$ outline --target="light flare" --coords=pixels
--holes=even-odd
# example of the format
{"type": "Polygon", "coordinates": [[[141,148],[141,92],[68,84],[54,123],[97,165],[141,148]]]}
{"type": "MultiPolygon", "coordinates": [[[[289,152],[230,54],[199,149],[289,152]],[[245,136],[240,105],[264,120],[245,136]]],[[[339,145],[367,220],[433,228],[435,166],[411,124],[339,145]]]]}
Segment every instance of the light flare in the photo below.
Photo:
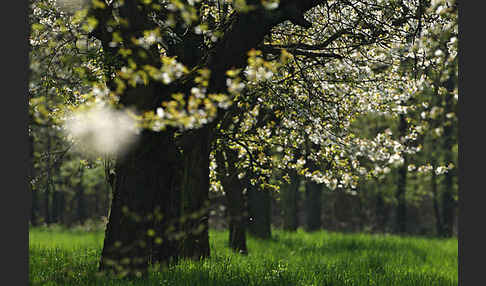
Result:
{"type": "Polygon", "coordinates": [[[124,154],[136,141],[139,130],[135,120],[126,111],[116,110],[110,107],[98,105],[87,110],[79,111],[74,112],[65,122],[64,127],[68,137],[74,141],[75,149],[83,154],[90,156],[118,156],[124,154]]]}

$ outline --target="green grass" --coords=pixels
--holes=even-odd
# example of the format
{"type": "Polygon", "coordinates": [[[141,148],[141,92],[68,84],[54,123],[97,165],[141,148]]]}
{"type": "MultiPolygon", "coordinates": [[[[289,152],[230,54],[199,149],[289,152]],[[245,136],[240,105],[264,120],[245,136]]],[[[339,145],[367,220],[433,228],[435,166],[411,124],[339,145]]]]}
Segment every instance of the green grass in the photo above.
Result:
{"type": "Polygon", "coordinates": [[[274,285],[381,285],[407,285],[411,286],[426,285],[458,285],[458,275],[457,259],[458,255],[457,239],[439,239],[361,234],[344,234],[322,231],[314,233],[273,231],[273,239],[266,241],[248,238],[249,255],[245,256],[232,253],[227,246],[227,232],[210,231],[211,258],[201,262],[183,261],[176,265],[162,270],[151,270],[148,278],[144,280],[130,281],[96,275],[96,271],[102,247],[103,231],[89,232],[55,229],[38,229],[30,229],[29,253],[29,268],[31,285],[186,285],[190,286],[274,285]]]}

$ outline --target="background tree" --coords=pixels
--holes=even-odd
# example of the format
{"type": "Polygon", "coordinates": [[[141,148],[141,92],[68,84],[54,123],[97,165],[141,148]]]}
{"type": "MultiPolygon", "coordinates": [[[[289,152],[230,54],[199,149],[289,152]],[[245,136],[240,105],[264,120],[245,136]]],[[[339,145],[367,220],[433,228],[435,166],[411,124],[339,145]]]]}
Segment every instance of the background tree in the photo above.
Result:
{"type": "Polygon", "coordinates": [[[271,213],[272,209],[271,202],[271,194],[272,190],[268,188],[258,188],[257,186],[249,185],[247,190],[248,202],[248,216],[249,220],[248,225],[248,230],[251,235],[258,238],[263,239],[267,239],[271,238],[271,213]]]}
{"type": "Polygon", "coordinates": [[[234,250],[240,253],[247,254],[246,235],[248,217],[247,206],[247,199],[243,192],[245,187],[245,185],[239,177],[240,173],[237,168],[238,154],[238,150],[226,148],[223,154],[223,150],[216,150],[215,155],[217,164],[218,176],[226,195],[226,203],[229,222],[229,246],[234,250]]]}

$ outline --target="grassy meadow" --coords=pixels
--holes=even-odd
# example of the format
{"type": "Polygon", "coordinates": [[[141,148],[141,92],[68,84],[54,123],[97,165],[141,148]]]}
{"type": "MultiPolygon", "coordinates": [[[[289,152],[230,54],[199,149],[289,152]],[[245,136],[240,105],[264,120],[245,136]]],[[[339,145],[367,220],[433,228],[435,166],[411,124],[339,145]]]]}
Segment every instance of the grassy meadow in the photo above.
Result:
{"type": "Polygon", "coordinates": [[[227,231],[210,231],[211,258],[200,262],[182,261],[178,264],[164,269],[152,269],[147,279],[132,281],[98,275],[96,271],[101,252],[104,233],[100,231],[69,230],[57,228],[31,228],[29,234],[29,272],[31,285],[165,285],[210,286],[263,285],[267,286],[300,285],[332,286],[345,285],[380,285],[407,286],[458,285],[458,239],[444,239],[417,237],[403,237],[388,235],[352,234],[333,233],[324,231],[309,233],[300,230],[294,233],[273,230],[273,239],[264,241],[248,237],[249,254],[245,256],[233,253],[227,246],[227,231]]]}

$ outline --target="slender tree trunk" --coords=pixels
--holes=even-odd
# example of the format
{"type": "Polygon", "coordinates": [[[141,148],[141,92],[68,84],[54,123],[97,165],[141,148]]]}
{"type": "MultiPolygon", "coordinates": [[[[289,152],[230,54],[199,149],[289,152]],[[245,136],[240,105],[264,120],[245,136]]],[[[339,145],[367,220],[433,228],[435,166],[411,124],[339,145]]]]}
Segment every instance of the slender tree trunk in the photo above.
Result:
{"type": "Polygon", "coordinates": [[[255,237],[262,239],[267,239],[271,238],[271,195],[269,189],[256,189],[258,188],[249,184],[247,185],[248,195],[248,207],[249,225],[248,229],[250,234],[255,237]]]}
{"type": "MultiPolygon", "coordinates": [[[[456,203],[454,197],[454,189],[453,178],[455,175],[454,169],[444,174],[444,190],[442,193],[442,212],[443,234],[444,237],[453,237],[454,221],[456,209],[456,203]]],[[[444,126],[443,140],[444,160],[447,164],[453,161],[452,154],[452,150],[455,143],[453,139],[457,137],[452,133],[454,132],[453,127],[451,122],[447,122],[444,126]]],[[[454,112],[453,107],[453,102],[452,94],[448,93],[445,97],[445,113],[454,112]]],[[[454,85],[452,76],[451,75],[446,83],[446,87],[451,93],[454,85]]]]}
{"type": "Polygon", "coordinates": [[[47,167],[46,182],[44,195],[45,219],[45,223],[48,224],[52,223],[52,217],[50,200],[51,194],[51,138],[48,133],[47,138],[47,167]]]}
{"type": "Polygon", "coordinates": [[[58,190],[53,192],[53,196],[52,209],[53,207],[52,214],[53,222],[56,223],[61,223],[63,218],[64,206],[65,202],[64,201],[64,193],[58,190]]]}
{"type": "MultiPolygon", "coordinates": [[[[31,195],[31,206],[30,221],[31,225],[35,226],[38,224],[39,200],[38,193],[33,187],[33,180],[35,175],[34,160],[34,139],[32,127],[29,124],[28,129],[28,138],[29,142],[28,143],[29,151],[28,181],[28,189],[31,195]]],[[[33,122],[32,114],[29,111],[29,123],[33,122]]]]}
{"type": "Polygon", "coordinates": [[[321,229],[321,199],[322,187],[321,185],[307,179],[306,184],[306,199],[305,203],[306,209],[306,231],[315,231],[321,229]]]}
{"type": "Polygon", "coordinates": [[[407,209],[405,196],[406,184],[406,179],[407,171],[405,167],[401,166],[398,171],[398,180],[397,185],[396,198],[398,202],[397,208],[396,221],[397,233],[406,233],[407,229],[407,209]]]}
{"type": "MultiPolygon", "coordinates": [[[[404,160],[403,164],[399,167],[398,172],[397,188],[396,193],[396,198],[398,203],[397,207],[396,220],[396,227],[398,233],[406,233],[407,229],[407,216],[406,193],[407,175],[408,163],[405,154],[403,154],[404,160]]],[[[407,125],[406,120],[404,115],[400,115],[399,129],[399,133],[402,137],[406,133],[407,125]]]]}
{"type": "Polygon", "coordinates": [[[29,166],[29,180],[28,184],[31,195],[31,210],[30,221],[33,226],[37,226],[39,222],[39,215],[40,209],[39,202],[40,204],[39,192],[33,188],[33,184],[32,179],[33,181],[35,173],[34,162],[34,140],[32,135],[29,130],[29,149],[30,147],[29,154],[30,152],[29,161],[30,165],[29,166]]]}
{"type": "Polygon", "coordinates": [[[138,144],[122,157],[118,158],[115,169],[116,175],[114,182],[113,198],[104,243],[100,265],[100,270],[135,276],[140,276],[146,274],[151,253],[157,262],[166,263],[177,258],[178,246],[176,239],[176,231],[173,227],[179,218],[179,192],[176,174],[178,156],[173,134],[170,130],[160,133],[144,130],[139,137],[138,144]]]}
{"type": "Polygon", "coordinates": [[[83,183],[84,167],[80,166],[79,173],[79,180],[80,180],[77,187],[77,197],[76,195],[77,203],[77,209],[76,207],[77,219],[80,224],[84,224],[87,218],[86,201],[83,183]]]}
{"type": "Polygon", "coordinates": [[[228,214],[229,216],[229,244],[230,248],[237,252],[241,254],[247,254],[248,251],[246,241],[247,215],[245,205],[245,200],[242,191],[242,186],[237,177],[237,173],[233,175],[229,175],[233,178],[230,178],[230,185],[225,184],[230,187],[226,193],[228,214]]]}
{"type": "Polygon", "coordinates": [[[64,223],[65,219],[65,209],[66,199],[66,195],[64,192],[60,191],[58,191],[59,193],[59,206],[58,210],[59,220],[60,223],[64,223]]]}
{"type": "MultiPolygon", "coordinates": [[[[321,195],[322,189],[322,185],[318,184],[308,178],[305,182],[305,200],[304,204],[305,208],[305,229],[308,231],[315,231],[320,229],[322,224],[321,217],[321,210],[322,200],[321,195]]],[[[306,142],[306,153],[309,154],[313,151],[311,150],[318,148],[318,146],[307,139],[306,142]]],[[[310,170],[314,170],[318,169],[317,164],[311,160],[307,160],[305,164],[310,170]]]]}
{"type": "Polygon", "coordinates": [[[244,226],[245,223],[243,218],[238,218],[232,215],[229,222],[229,247],[234,251],[241,254],[247,254],[248,252],[246,241],[246,229],[244,226]]]}
{"type": "MultiPolygon", "coordinates": [[[[453,185],[454,170],[450,170],[445,174],[444,174],[442,198],[442,237],[451,237],[453,236],[455,212],[456,210],[456,203],[454,197],[454,183],[453,185]]],[[[446,126],[444,133],[445,144],[447,148],[444,156],[445,162],[451,162],[452,160],[451,151],[453,143],[449,141],[452,140],[450,132],[446,126]]]]}
{"type": "Polygon", "coordinates": [[[243,186],[242,182],[238,177],[238,170],[235,165],[237,161],[238,154],[237,150],[225,149],[226,159],[225,161],[223,151],[219,150],[216,151],[217,168],[219,180],[221,181],[223,188],[226,194],[226,200],[227,212],[229,223],[229,247],[236,252],[243,254],[248,253],[246,242],[247,214],[247,210],[245,202],[246,198],[243,194],[243,186]]]}
{"type": "Polygon", "coordinates": [[[376,186],[375,189],[376,194],[375,197],[375,212],[377,229],[382,232],[384,232],[387,219],[388,216],[386,211],[384,197],[383,199],[383,194],[379,189],[378,181],[373,184],[376,186]]]}
{"type": "Polygon", "coordinates": [[[37,226],[39,221],[39,195],[37,190],[31,189],[32,200],[31,201],[31,214],[30,219],[32,226],[37,226]]]}
{"type": "Polygon", "coordinates": [[[442,195],[442,207],[443,207],[442,211],[443,233],[443,237],[452,237],[453,235],[454,220],[455,212],[455,201],[452,189],[453,189],[452,176],[451,174],[446,174],[444,180],[444,191],[442,195]]]}
{"type": "Polygon", "coordinates": [[[52,197],[52,222],[55,223],[59,223],[59,193],[58,191],[54,191],[52,197]]]}
{"type": "Polygon", "coordinates": [[[182,227],[184,235],[181,245],[181,256],[197,260],[204,258],[209,257],[210,253],[208,229],[209,211],[209,163],[210,141],[210,129],[207,125],[199,129],[183,136],[183,152],[182,183],[181,190],[182,194],[181,209],[183,220],[182,227]]]}
{"type": "Polygon", "coordinates": [[[50,199],[51,195],[51,192],[49,184],[47,184],[46,187],[46,189],[44,193],[44,206],[45,210],[44,221],[46,224],[51,224],[52,222],[52,216],[50,199]]]}
{"type": "Polygon", "coordinates": [[[291,177],[291,182],[283,187],[282,194],[282,200],[283,222],[283,229],[289,231],[296,231],[298,226],[298,192],[300,180],[296,173],[293,170],[291,177]]]}
{"type": "Polygon", "coordinates": [[[98,218],[102,216],[102,209],[103,201],[102,192],[102,188],[99,186],[101,185],[95,185],[94,188],[94,193],[93,197],[94,201],[94,213],[96,218],[98,218]]]}
{"type": "Polygon", "coordinates": [[[441,215],[440,212],[439,197],[437,189],[437,179],[434,170],[431,174],[431,186],[433,197],[433,202],[434,212],[436,220],[436,230],[438,235],[440,236],[444,233],[441,215]]]}

